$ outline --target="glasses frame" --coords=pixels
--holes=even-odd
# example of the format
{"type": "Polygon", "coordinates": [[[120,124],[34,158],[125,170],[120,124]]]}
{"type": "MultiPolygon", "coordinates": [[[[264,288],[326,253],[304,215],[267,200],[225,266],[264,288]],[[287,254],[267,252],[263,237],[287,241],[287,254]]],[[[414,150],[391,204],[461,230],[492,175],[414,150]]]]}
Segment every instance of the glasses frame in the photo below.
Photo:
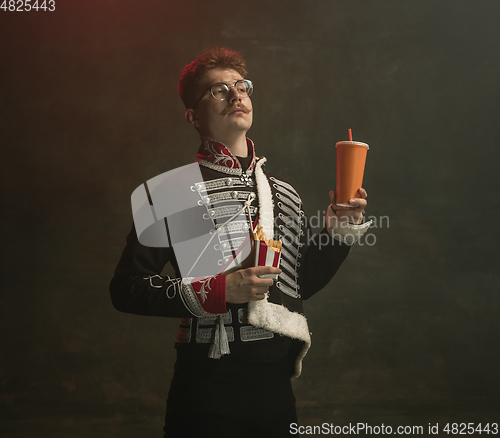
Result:
{"type": "MultiPolygon", "coordinates": [[[[249,93],[247,91],[247,95],[242,97],[250,97],[253,93],[253,83],[251,80],[247,79],[240,79],[242,80],[237,80],[231,85],[228,84],[223,82],[220,82],[213,84],[206,90],[204,92],[198,100],[197,102],[198,102],[203,98],[207,91],[210,91],[211,96],[216,100],[218,101],[222,101],[226,100],[226,98],[220,99],[216,98],[213,92],[213,87],[220,85],[224,85],[227,89],[227,93],[229,93],[231,87],[233,87],[237,90],[236,85],[240,82],[245,83],[243,82],[247,82],[250,84],[249,93]]],[[[237,91],[239,95],[242,96],[238,91],[237,91]]]]}

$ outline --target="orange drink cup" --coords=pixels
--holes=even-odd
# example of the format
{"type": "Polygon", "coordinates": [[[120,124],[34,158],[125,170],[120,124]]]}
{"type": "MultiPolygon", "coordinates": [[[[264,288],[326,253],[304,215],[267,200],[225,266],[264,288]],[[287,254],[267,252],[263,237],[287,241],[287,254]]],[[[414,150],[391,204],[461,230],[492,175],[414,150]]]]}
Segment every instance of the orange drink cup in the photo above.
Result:
{"type": "Polygon", "coordinates": [[[369,148],[367,144],[355,141],[341,141],[336,144],[337,152],[336,192],[336,201],[337,205],[350,207],[349,201],[350,199],[359,197],[357,190],[362,187],[363,178],[367,152],[369,148]]]}

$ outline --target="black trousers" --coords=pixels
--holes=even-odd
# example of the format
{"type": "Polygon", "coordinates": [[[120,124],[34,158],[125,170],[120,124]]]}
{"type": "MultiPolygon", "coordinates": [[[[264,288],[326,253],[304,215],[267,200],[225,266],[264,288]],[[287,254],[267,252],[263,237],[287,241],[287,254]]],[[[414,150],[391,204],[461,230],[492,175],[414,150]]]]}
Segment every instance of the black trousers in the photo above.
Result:
{"type": "Polygon", "coordinates": [[[205,355],[193,355],[179,352],[167,401],[164,432],[164,438],[214,437],[223,438],[270,437],[277,438],[290,436],[290,423],[297,423],[294,397],[290,379],[291,364],[286,357],[278,361],[265,360],[255,361],[228,356],[218,359],[210,359],[205,355]]]}

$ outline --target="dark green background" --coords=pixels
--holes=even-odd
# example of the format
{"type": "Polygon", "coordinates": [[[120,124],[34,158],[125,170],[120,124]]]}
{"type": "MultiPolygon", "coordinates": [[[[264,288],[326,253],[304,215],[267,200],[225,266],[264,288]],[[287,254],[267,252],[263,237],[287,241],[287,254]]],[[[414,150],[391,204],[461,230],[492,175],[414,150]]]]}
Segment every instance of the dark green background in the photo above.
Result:
{"type": "Polygon", "coordinates": [[[131,225],[130,193],[144,180],[193,161],[199,142],[195,131],[183,120],[183,108],[176,90],[180,70],[208,44],[228,45],[245,55],[254,85],[254,124],[248,135],[255,141],[257,154],[268,157],[267,169],[290,181],[302,195],[309,216],[326,208],[335,179],[335,142],[346,139],[350,127],[356,139],[370,144],[364,186],[369,194],[368,216],[389,216],[389,225],[372,229],[377,244],[356,247],[333,281],[305,305],[314,339],[301,376],[294,384],[299,416],[303,424],[366,422],[372,425],[424,425],[449,422],[500,422],[498,226],[499,208],[496,179],[499,158],[497,137],[500,112],[499,2],[495,0],[344,0],[252,2],[56,0],[56,12],[0,12],[0,103],[2,242],[0,373],[2,437],[44,436],[51,437],[118,436],[122,438],[161,436],[164,402],[173,370],[176,321],[121,314],[112,308],[107,288],[131,225]]]}

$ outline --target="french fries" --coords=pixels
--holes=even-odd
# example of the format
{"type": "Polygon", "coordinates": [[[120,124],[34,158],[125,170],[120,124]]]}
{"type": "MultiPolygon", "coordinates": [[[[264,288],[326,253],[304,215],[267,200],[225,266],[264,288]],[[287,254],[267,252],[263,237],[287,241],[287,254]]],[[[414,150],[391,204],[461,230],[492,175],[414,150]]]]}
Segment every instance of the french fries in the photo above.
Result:
{"type": "Polygon", "coordinates": [[[276,241],[272,239],[267,239],[265,234],[261,225],[258,225],[257,230],[253,233],[255,241],[256,240],[265,241],[267,246],[271,249],[276,252],[281,252],[282,246],[282,241],[280,240],[276,241]]]}

